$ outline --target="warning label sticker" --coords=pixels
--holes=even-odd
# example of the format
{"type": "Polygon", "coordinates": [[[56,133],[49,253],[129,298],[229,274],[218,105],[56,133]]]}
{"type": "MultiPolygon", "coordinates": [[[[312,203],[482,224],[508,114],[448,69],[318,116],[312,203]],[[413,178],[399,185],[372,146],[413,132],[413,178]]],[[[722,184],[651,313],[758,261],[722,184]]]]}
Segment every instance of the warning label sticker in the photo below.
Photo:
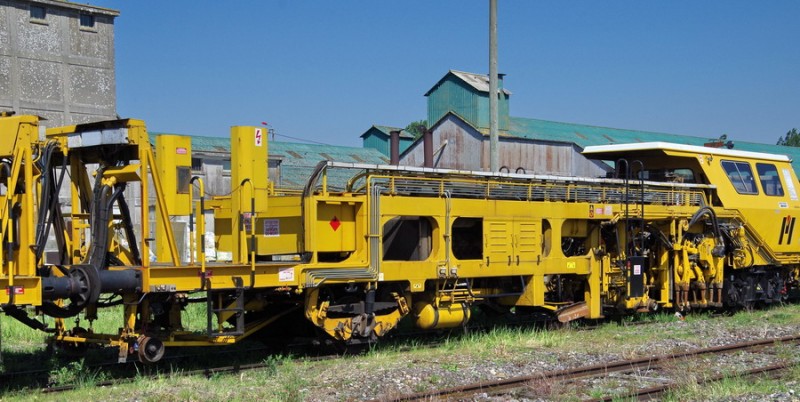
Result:
{"type": "Polygon", "coordinates": [[[263,136],[262,129],[260,128],[256,128],[254,134],[255,146],[260,147],[263,145],[263,136]]]}
{"type": "Polygon", "coordinates": [[[286,268],[280,269],[278,274],[278,278],[280,282],[287,282],[294,281],[295,279],[294,268],[289,267],[291,268],[286,268]]]}
{"type": "Polygon", "coordinates": [[[280,234],[280,223],[279,219],[265,219],[263,227],[263,235],[267,237],[278,237],[280,234]]]}

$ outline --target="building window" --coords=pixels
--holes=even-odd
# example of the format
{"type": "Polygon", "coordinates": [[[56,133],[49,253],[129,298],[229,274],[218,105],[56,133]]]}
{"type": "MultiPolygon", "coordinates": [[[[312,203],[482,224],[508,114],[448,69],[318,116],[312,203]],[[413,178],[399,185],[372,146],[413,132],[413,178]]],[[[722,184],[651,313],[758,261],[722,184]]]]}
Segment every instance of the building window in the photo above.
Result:
{"type": "Polygon", "coordinates": [[[95,18],[93,15],[87,14],[80,14],[80,27],[83,28],[94,29],[95,27],[95,18]]]}
{"type": "Polygon", "coordinates": [[[202,158],[193,158],[195,157],[191,158],[191,167],[192,171],[202,171],[203,162],[202,158]]]}
{"type": "Polygon", "coordinates": [[[31,5],[30,8],[30,18],[32,21],[39,22],[46,20],[46,10],[44,6],[31,5]]]}

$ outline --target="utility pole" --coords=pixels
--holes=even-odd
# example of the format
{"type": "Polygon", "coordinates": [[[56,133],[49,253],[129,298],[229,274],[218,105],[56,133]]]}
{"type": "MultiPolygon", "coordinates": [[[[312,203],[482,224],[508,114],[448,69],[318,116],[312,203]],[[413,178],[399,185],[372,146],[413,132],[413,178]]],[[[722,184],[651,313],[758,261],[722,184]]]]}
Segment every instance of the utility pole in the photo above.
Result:
{"type": "Polygon", "coordinates": [[[490,9],[489,30],[490,31],[489,58],[489,78],[490,88],[489,92],[490,104],[490,169],[493,173],[499,171],[499,155],[498,144],[499,140],[498,125],[498,79],[497,56],[497,0],[489,0],[490,9]]]}

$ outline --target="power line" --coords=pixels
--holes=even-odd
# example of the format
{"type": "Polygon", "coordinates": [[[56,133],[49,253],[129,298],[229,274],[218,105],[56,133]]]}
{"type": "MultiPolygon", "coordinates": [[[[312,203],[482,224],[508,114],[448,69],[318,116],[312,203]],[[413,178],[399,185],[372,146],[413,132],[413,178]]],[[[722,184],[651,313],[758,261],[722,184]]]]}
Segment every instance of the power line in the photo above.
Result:
{"type": "Polygon", "coordinates": [[[275,136],[283,137],[299,141],[306,142],[315,144],[319,145],[332,146],[334,145],[317,141],[296,137],[291,136],[282,134],[278,134],[274,128],[269,127],[269,124],[265,122],[261,122],[262,125],[268,128],[268,134],[273,136],[273,140],[275,136]]]}
{"type": "Polygon", "coordinates": [[[290,136],[276,133],[271,130],[270,134],[275,135],[282,137],[289,138],[294,140],[312,143],[320,145],[333,146],[333,145],[321,142],[290,136]]]}

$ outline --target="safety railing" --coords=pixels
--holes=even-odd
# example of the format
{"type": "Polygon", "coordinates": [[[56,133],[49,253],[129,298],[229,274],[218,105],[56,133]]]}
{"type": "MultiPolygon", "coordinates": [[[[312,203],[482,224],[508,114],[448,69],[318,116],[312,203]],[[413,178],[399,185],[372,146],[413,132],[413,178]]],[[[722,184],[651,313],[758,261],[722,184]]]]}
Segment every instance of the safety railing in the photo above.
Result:
{"type": "Polygon", "coordinates": [[[591,178],[514,174],[498,174],[440,169],[405,168],[393,166],[336,163],[329,162],[316,185],[317,191],[328,192],[343,191],[361,193],[366,191],[365,183],[368,176],[371,184],[381,186],[384,194],[430,197],[443,197],[447,194],[454,198],[463,198],[532,201],[548,201],[581,203],[618,204],[626,202],[639,204],[679,206],[698,206],[708,205],[708,194],[715,186],[696,184],[644,181],[645,189],[630,189],[627,194],[624,181],[619,179],[591,178]]]}

